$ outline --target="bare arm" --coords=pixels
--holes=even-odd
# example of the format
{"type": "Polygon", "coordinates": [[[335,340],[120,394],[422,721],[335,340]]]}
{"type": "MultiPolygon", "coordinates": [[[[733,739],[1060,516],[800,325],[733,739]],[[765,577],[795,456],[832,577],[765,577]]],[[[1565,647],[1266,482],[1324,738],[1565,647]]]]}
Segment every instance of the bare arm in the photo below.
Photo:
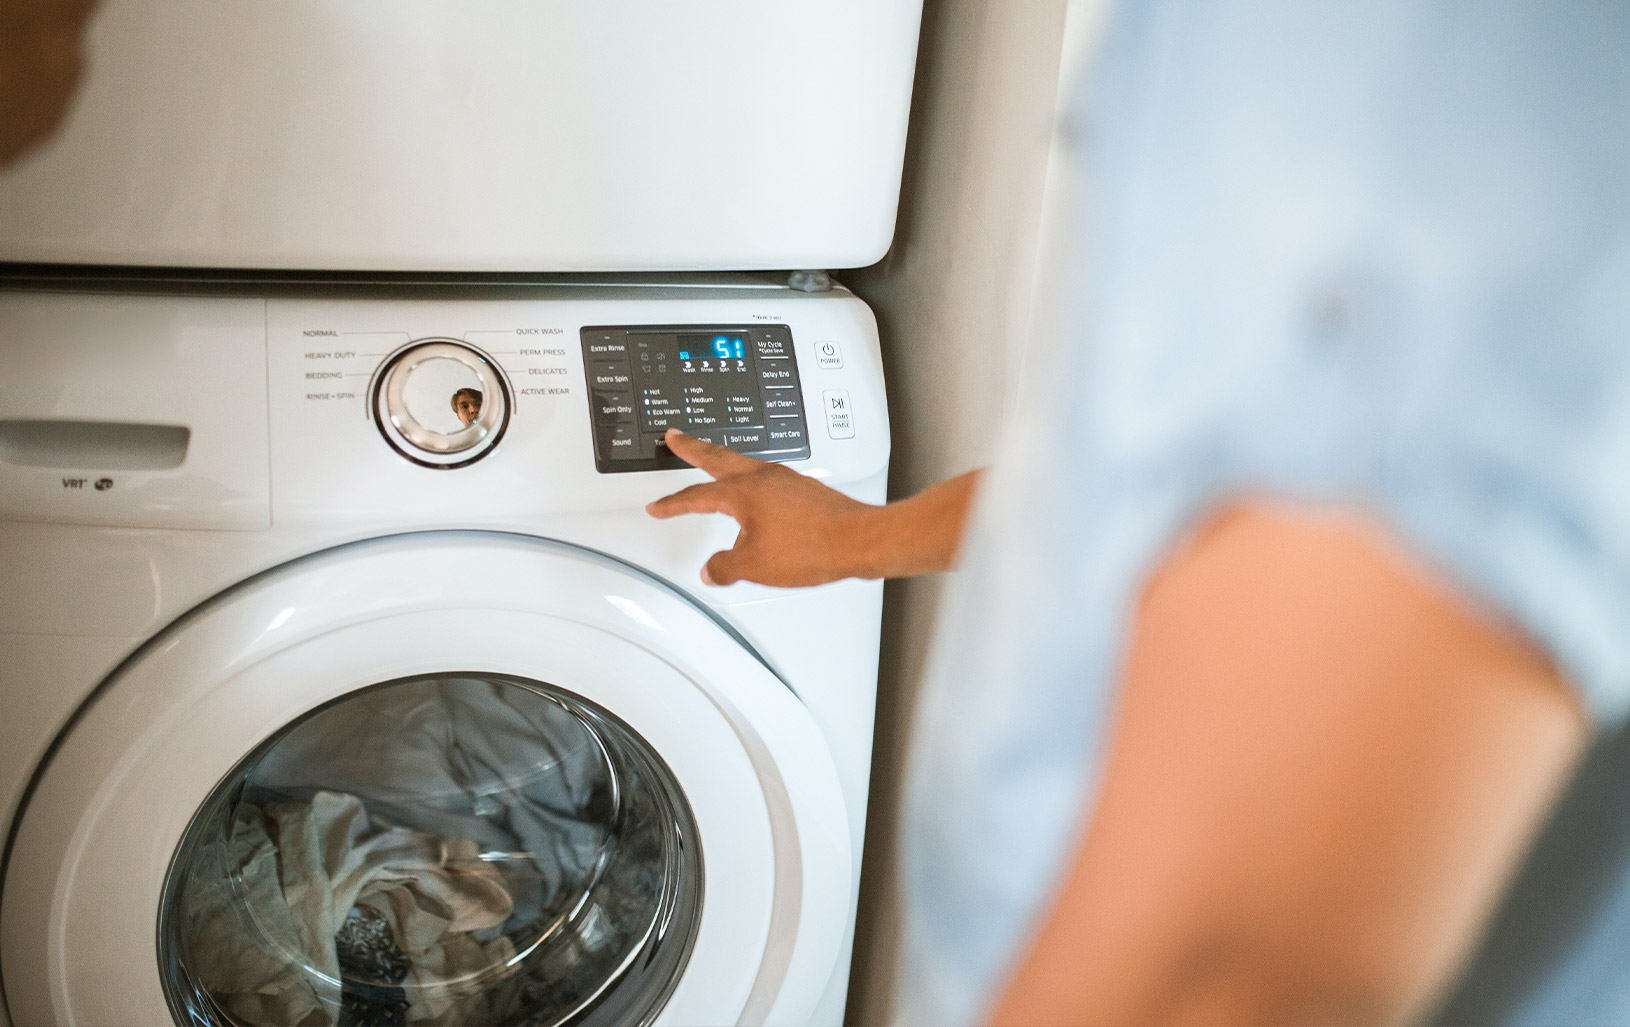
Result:
{"type": "Polygon", "coordinates": [[[0,165],[20,155],[49,136],[65,113],[82,70],[82,29],[95,5],[88,0],[8,0],[0,5],[0,165]]]}
{"type": "Polygon", "coordinates": [[[1460,965],[1582,746],[1586,728],[1575,699],[1545,658],[1396,552],[1382,531],[1354,516],[1248,505],[1222,515],[1156,573],[1137,612],[1109,758],[1095,813],[1049,914],[993,1012],[998,1024],[1384,1023],[1421,1015],[1460,965]]]}
{"type": "Polygon", "coordinates": [[[659,519],[690,513],[724,513],[742,526],[733,548],[714,555],[703,568],[703,580],[724,586],[742,579],[777,586],[809,586],[851,577],[874,578],[900,577],[949,569],[954,561],[979,473],[975,471],[940,483],[911,498],[881,507],[860,503],[783,465],[763,462],[670,429],[665,440],[674,453],[716,478],[713,482],[692,486],[647,505],[648,512],[659,519]]]}

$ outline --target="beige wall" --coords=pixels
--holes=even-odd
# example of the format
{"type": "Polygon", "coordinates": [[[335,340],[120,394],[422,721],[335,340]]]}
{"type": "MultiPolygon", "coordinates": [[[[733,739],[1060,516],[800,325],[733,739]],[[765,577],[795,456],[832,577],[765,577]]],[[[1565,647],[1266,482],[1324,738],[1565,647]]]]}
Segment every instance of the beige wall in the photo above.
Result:
{"type": "MultiPolygon", "coordinates": [[[[872,306],[880,321],[894,441],[890,492],[896,498],[988,462],[1018,384],[1022,349],[1032,319],[1053,122],[1066,36],[1072,48],[1101,21],[1102,0],[927,0],[898,226],[891,253],[880,264],[841,277],[872,306]]],[[[947,578],[937,576],[889,583],[886,593],[876,747],[849,1021],[867,1025],[886,1023],[897,946],[895,864],[900,779],[912,709],[938,603],[947,578]]]]}

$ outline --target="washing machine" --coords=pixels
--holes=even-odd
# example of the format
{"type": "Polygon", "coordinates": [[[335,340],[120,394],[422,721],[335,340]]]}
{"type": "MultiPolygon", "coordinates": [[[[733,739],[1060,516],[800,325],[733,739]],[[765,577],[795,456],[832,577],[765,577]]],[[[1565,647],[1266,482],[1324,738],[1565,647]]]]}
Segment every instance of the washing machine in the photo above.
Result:
{"type": "Polygon", "coordinates": [[[848,980],[874,715],[881,585],[852,580],[803,591],[702,584],[698,570],[737,530],[724,516],[650,519],[645,503],[705,478],[660,445],[669,425],[797,469],[865,502],[883,501],[890,441],[875,323],[865,304],[841,289],[810,293],[749,276],[442,284],[57,275],[33,269],[0,287],[0,817],[0,980],[14,1024],[837,1024],[848,980]]]}

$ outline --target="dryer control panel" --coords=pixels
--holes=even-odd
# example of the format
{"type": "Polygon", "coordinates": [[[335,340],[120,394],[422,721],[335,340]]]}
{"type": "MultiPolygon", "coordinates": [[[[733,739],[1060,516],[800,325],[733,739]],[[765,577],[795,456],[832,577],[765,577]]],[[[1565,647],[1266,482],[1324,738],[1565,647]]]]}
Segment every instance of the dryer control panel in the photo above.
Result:
{"type": "Polygon", "coordinates": [[[596,467],[601,474],[688,466],[667,450],[661,439],[671,427],[713,443],[766,460],[785,461],[807,459],[811,452],[791,328],[787,325],[672,324],[582,327],[580,336],[589,389],[596,467]]]}
{"type": "MultiPolygon", "coordinates": [[[[558,516],[631,538],[652,561],[675,559],[679,538],[726,536],[727,525],[701,517],[654,531],[641,510],[650,501],[706,476],[679,463],[660,443],[670,426],[795,469],[867,502],[882,501],[891,444],[876,320],[862,301],[840,288],[812,294],[733,276],[708,285],[686,279],[633,285],[572,281],[484,286],[267,284],[202,296],[157,285],[109,283],[95,293],[79,280],[46,290],[0,281],[0,528],[14,522],[152,529],[266,531],[304,524],[328,539],[434,526],[553,531],[558,516]]],[[[0,588],[0,626],[37,624],[37,605],[23,588],[9,605],[0,588]]],[[[144,560],[110,569],[103,560],[92,575],[133,574],[131,588],[151,588],[144,560]]],[[[27,533],[7,535],[31,561],[36,548],[27,533]]]]}

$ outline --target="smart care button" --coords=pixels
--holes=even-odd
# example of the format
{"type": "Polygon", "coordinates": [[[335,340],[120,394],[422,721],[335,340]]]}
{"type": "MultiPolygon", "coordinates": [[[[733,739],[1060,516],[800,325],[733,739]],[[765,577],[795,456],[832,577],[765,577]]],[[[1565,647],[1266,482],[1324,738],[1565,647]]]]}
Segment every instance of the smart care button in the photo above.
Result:
{"type": "Polygon", "coordinates": [[[767,429],[768,439],[776,448],[801,446],[807,441],[803,425],[800,421],[789,419],[784,421],[772,421],[767,429]]]}

